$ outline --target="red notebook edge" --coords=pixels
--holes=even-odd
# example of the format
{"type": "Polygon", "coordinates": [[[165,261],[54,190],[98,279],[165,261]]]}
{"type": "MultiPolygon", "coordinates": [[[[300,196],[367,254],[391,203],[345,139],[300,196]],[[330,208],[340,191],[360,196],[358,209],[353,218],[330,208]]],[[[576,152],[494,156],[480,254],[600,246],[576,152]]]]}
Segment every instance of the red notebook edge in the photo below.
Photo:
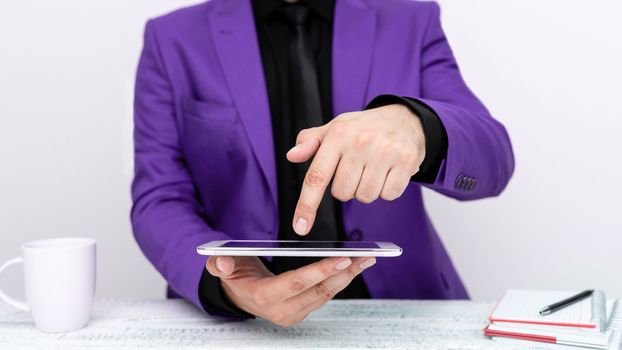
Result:
{"type": "Polygon", "coordinates": [[[534,335],[525,333],[510,332],[500,331],[496,331],[490,330],[488,326],[486,326],[483,331],[485,336],[494,337],[501,337],[518,339],[525,340],[541,342],[550,343],[557,343],[557,339],[555,337],[534,335]]]}

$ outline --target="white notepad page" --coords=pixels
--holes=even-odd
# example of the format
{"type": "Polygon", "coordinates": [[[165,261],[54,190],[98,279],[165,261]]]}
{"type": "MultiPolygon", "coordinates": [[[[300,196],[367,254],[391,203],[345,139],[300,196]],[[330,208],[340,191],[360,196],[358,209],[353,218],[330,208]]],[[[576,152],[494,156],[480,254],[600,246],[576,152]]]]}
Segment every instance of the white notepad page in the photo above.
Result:
{"type": "Polygon", "coordinates": [[[570,327],[589,328],[598,331],[604,328],[606,321],[605,297],[602,291],[595,291],[592,296],[546,316],[539,315],[539,311],[544,307],[574,295],[579,291],[538,291],[510,289],[505,294],[490,316],[490,321],[495,323],[502,322],[536,324],[562,326],[570,327]]]}

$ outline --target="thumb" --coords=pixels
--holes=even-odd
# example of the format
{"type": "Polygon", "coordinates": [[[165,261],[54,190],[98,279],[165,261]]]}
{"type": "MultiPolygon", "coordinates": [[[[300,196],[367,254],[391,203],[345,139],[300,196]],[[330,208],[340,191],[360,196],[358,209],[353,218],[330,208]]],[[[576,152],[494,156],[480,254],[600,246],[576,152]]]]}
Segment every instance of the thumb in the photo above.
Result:
{"type": "Polygon", "coordinates": [[[206,268],[210,274],[216,277],[227,277],[231,275],[235,270],[235,261],[234,257],[228,256],[210,256],[206,264],[206,268]]]}
{"type": "Polygon", "coordinates": [[[289,161],[295,163],[300,163],[305,162],[315,155],[320,146],[324,136],[326,125],[321,127],[316,127],[302,130],[298,135],[295,146],[289,150],[286,156],[289,161]]]}

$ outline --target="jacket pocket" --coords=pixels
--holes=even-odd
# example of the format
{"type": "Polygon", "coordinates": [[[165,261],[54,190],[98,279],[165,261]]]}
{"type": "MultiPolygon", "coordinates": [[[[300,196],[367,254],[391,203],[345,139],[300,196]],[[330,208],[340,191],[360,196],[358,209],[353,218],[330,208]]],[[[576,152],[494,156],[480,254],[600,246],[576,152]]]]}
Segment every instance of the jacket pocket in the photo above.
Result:
{"type": "Polygon", "coordinates": [[[198,100],[188,97],[182,97],[181,101],[182,105],[182,111],[185,118],[190,118],[204,121],[212,123],[237,123],[237,111],[236,106],[214,101],[204,101],[198,100]]]}

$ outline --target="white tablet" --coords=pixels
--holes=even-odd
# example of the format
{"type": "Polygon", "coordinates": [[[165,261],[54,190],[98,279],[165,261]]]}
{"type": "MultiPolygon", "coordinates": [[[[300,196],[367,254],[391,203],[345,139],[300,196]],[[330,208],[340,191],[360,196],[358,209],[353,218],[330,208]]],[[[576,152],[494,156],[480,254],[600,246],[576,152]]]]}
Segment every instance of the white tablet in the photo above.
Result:
{"type": "Polygon", "coordinates": [[[335,256],[344,257],[370,256],[379,257],[394,257],[402,255],[402,249],[398,246],[389,242],[353,241],[298,241],[276,240],[219,240],[217,241],[212,241],[197,247],[197,252],[202,255],[219,256],[291,256],[314,257],[331,257],[335,256]]]}

